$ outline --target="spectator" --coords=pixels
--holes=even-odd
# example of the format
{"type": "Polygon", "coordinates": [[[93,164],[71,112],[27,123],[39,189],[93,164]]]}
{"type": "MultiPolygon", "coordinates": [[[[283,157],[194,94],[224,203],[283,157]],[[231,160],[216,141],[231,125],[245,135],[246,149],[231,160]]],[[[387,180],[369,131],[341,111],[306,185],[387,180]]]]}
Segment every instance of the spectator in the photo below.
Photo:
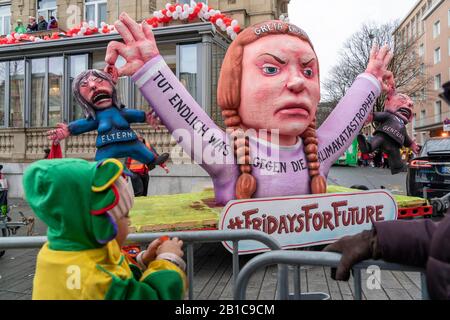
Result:
{"type": "Polygon", "coordinates": [[[49,30],[54,29],[58,29],[58,22],[54,16],[51,16],[50,19],[48,26],[48,28],[49,30]]]}
{"type": "MultiPolygon", "coordinates": [[[[154,169],[155,167],[154,165],[150,167],[138,161],[131,158],[127,158],[126,166],[133,174],[132,179],[132,183],[134,191],[134,195],[137,197],[142,196],[147,196],[148,192],[149,175],[149,171],[154,169]]],[[[148,149],[152,150],[150,146],[139,133],[138,138],[148,149]]]]}
{"type": "Polygon", "coordinates": [[[26,33],[27,31],[27,30],[23,24],[22,20],[20,19],[17,20],[17,25],[15,29],[15,32],[21,34],[26,33]]]}
{"type": "Polygon", "coordinates": [[[48,24],[44,17],[43,16],[39,16],[38,31],[43,31],[47,30],[48,24]]]}
{"type": "Polygon", "coordinates": [[[383,152],[383,168],[385,168],[389,169],[389,161],[388,156],[389,158],[388,154],[383,152]]]}
{"type": "Polygon", "coordinates": [[[31,16],[29,18],[29,23],[27,27],[27,32],[33,32],[38,31],[38,24],[36,22],[36,18],[31,16]]]}
{"type": "Polygon", "coordinates": [[[44,151],[45,154],[44,159],[48,159],[50,152],[51,151],[50,148],[45,148],[44,151]]]}

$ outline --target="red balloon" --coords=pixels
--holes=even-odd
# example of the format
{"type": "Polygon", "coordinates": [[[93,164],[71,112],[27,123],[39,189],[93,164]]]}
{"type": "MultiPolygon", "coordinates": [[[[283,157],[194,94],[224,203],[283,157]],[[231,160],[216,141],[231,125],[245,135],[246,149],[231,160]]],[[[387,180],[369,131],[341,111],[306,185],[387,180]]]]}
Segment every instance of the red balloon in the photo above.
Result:
{"type": "Polygon", "coordinates": [[[241,29],[240,30],[240,26],[235,26],[234,29],[235,32],[238,33],[239,33],[241,29]]]}

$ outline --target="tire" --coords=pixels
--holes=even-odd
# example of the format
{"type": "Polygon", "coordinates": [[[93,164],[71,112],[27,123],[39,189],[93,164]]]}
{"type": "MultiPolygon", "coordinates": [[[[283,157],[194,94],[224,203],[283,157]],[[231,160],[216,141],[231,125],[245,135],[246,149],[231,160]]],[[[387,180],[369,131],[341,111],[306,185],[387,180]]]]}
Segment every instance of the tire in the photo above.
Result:
{"type": "MultiPolygon", "coordinates": [[[[1,236],[3,237],[7,237],[7,231],[4,229],[2,229],[1,232],[1,236]]],[[[6,251],[4,250],[0,250],[0,258],[4,255],[6,251]]]]}

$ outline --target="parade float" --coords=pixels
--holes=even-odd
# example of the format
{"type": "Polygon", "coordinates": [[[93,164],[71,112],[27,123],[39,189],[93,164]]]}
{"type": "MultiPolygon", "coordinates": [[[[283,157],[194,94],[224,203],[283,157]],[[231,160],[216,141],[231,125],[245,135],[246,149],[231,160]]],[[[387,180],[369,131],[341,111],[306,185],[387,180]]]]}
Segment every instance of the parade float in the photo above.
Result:
{"type": "MultiPolygon", "coordinates": [[[[282,19],[260,23],[241,31],[237,22],[202,3],[190,5],[170,4],[139,25],[124,13],[114,27],[105,25],[100,31],[82,27],[70,31],[65,36],[85,36],[97,32],[119,32],[125,42],[111,42],[106,53],[107,68],[112,69],[120,55],[127,63],[118,71],[120,76],[130,76],[162,122],[186,153],[208,173],[213,182],[213,189],[198,193],[146,197],[137,200],[131,212],[132,226],[136,232],[217,229],[221,230],[252,229],[263,231],[277,238],[285,248],[295,248],[330,243],[343,236],[355,234],[371,227],[373,222],[431,215],[432,209],[423,199],[394,196],[387,190],[364,191],[327,186],[326,178],[331,167],[350,146],[371,114],[375,101],[383,91],[392,96],[395,92],[394,76],[386,69],[392,56],[387,47],[373,49],[366,72],[361,74],[320,128],[316,128],[316,110],[320,100],[319,65],[313,46],[306,32],[282,19]],[[219,127],[201,108],[179,81],[159,54],[151,29],[178,20],[189,22],[196,19],[208,20],[228,35],[232,41],[222,65],[217,94],[226,129],[219,127]],[[282,51],[278,43],[285,43],[282,51]]],[[[60,126],[50,134],[54,140],[68,137],[68,127],[60,126]]],[[[265,251],[246,242],[239,247],[241,254],[265,251]]],[[[126,142],[116,138],[111,145],[124,151],[114,156],[122,157],[126,155],[126,142]]],[[[121,126],[114,117],[110,117],[113,126],[121,126]]],[[[146,116],[140,115],[140,122],[146,121],[146,116]]],[[[92,131],[98,127],[97,123],[89,127],[92,131]]]]}

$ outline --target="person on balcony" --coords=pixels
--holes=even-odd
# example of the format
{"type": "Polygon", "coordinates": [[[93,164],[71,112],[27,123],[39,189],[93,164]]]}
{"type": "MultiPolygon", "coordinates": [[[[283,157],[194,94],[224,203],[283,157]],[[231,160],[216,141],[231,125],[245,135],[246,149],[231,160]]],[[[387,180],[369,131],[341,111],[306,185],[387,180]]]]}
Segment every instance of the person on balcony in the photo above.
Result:
{"type": "Polygon", "coordinates": [[[27,32],[27,30],[23,24],[22,20],[20,19],[18,19],[17,22],[17,26],[15,27],[15,31],[16,33],[23,34],[27,32]]]}
{"type": "Polygon", "coordinates": [[[44,17],[43,16],[39,16],[38,31],[43,31],[47,30],[48,26],[48,24],[44,17]]]}
{"type": "Polygon", "coordinates": [[[54,16],[51,16],[50,19],[48,26],[48,30],[57,29],[58,29],[58,22],[54,16]]]}
{"type": "Polygon", "coordinates": [[[36,18],[31,16],[29,18],[29,23],[27,27],[27,32],[33,32],[38,31],[38,25],[36,21],[36,18]]]}

